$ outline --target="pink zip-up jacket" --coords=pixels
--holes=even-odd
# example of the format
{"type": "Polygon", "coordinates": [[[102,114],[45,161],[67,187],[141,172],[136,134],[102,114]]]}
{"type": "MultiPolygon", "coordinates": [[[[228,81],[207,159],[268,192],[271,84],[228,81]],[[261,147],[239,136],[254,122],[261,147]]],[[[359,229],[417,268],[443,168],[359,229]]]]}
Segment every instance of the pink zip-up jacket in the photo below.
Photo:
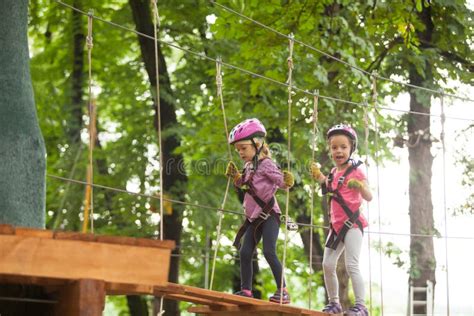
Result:
{"type": "MultiPolygon", "coordinates": [[[[267,158],[259,161],[259,165],[256,172],[254,173],[252,162],[247,162],[244,167],[244,172],[241,178],[235,182],[235,186],[241,188],[253,172],[252,182],[256,195],[265,202],[268,202],[275,193],[278,188],[286,188],[283,179],[283,175],[281,171],[271,159],[267,158]]],[[[256,203],[250,194],[246,193],[245,195],[243,204],[246,216],[251,222],[258,217],[262,210],[260,206],[256,203]]],[[[277,214],[282,214],[276,200],[273,209],[277,214]]]]}

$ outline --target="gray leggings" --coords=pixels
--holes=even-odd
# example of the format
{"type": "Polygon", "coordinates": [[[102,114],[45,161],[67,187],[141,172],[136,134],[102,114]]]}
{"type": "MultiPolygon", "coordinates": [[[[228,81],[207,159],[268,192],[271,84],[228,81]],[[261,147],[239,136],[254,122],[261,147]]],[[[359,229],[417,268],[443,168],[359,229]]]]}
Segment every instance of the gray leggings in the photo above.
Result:
{"type": "Polygon", "coordinates": [[[241,288],[244,289],[252,290],[252,283],[253,269],[252,260],[257,244],[263,236],[263,253],[266,260],[270,266],[278,288],[281,286],[282,272],[282,266],[276,254],[276,243],[279,232],[279,221],[276,216],[272,215],[267,220],[263,222],[257,230],[254,238],[253,234],[254,230],[250,227],[245,234],[243,243],[240,249],[240,262],[241,284],[241,288]]]}
{"type": "Polygon", "coordinates": [[[359,259],[361,250],[363,235],[359,228],[352,228],[347,233],[344,239],[344,242],[340,242],[336,250],[326,247],[324,252],[323,263],[324,277],[329,300],[331,302],[335,302],[339,303],[339,298],[338,293],[339,289],[336,271],[337,262],[344,249],[345,251],[345,261],[346,269],[351,279],[355,298],[355,303],[364,305],[365,291],[364,282],[359,267],[359,259]]]}

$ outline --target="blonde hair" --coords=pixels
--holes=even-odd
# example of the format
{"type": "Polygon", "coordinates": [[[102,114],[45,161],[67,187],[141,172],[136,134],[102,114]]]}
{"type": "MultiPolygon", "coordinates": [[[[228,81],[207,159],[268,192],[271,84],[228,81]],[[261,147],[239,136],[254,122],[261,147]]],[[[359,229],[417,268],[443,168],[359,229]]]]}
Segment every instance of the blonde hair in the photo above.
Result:
{"type": "Polygon", "coordinates": [[[271,153],[268,144],[264,142],[262,138],[254,138],[254,142],[255,142],[258,148],[262,147],[258,158],[260,160],[266,158],[271,158],[271,153]],[[262,146],[263,143],[263,148],[262,146]]]}

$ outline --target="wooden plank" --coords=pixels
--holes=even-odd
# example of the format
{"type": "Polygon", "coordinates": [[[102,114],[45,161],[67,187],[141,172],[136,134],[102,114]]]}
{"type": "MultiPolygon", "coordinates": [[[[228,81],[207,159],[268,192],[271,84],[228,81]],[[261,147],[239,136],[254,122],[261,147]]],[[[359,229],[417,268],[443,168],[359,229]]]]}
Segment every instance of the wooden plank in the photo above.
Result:
{"type": "Polygon", "coordinates": [[[152,285],[136,284],[116,283],[106,282],[106,291],[108,295],[153,295],[154,291],[154,286],[152,285]]]}
{"type": "Polygon", "coordinates": [[[15,235],[20,236],[34,237],[43,238],[53,238],[53,231],[48,230],[31,228],[25,227],[16,227],[15,230],[15,235]]]}
{"type": "Polygon", "coordinates": [[[0,274],[2,274],[73,279],[98,279],[108,282],[155,285],[166,284],[169,269],[171,249],[146,247],[127,246],[94,242],[88,242],[72,240],[52,239],[11,235],[0,235],[0,274]]]}
{"type": "Polygon", "coordinates": [[[99,242],[115,244],[126,245],[134,246],[137,244],[136,239],[136,238],[131,237],[119,236],[99,235],[101,236],[97,236],[97,241],[99,242]]]}
{"type": "Polygon", "coordinates": [[[56,239],[75,240],[79,240],[92,242],[96,241],[97,237],[96,235],[87,233],[72,232],[62,231],[55,231],[54,234],[54,238],[56,239]]]}
{"type": "Polygon", "coordinates": [[[271,310],[254,310],[244,309],[243,306],[233,306],[229,308],[226,307],[217,309],[212,309],[207,306],[198,306],[194,307],[189,307],[187,312],[195,313],[198,315],[203,315],[226,316],[237,316],[241,315],[264,316],[283,316],[298,315],[302,315],[299,313],[287,313],[279,311],[271,310]]]}
{"type": "Polygon", "coordinates": [[[250,315],[254,316],[259,315],[264,315],[268,316],[273,315],[301,315],[324,316],[329,315],[322,312],[303,309],[286,305],[272,304],[267,305],[249,306],[250,305],[236,306],[211,306],[213,305],[206,306],[195,306],[188,308],[188,311],[193,313],[200,314],[221,316],[240,315],[250,315]]]}
{"type": "Polygon", "coordinates": [[[14,226],[6,224],[0,224],[0,234],[10,235],[15,234],[15,230],[14,226]]]}
{"type": "Polygon", "coordinates": [[[184,294],[190,297],[193,297],[211,300],[215,301],[219,301],[231,304],[240,305],[267,305],[271,302],[250,298],[244,297],[236,295],[229,293],[218,292],[190,286],[168,283],[165,288],[160,290],[160,287],[155,287],[156,294],[160,294],[164,291],[169,293],[184,294]]]}
{"type": "Polygon", "coordinates": [[[150,247],[164,248],[175,249],[175,241],[173,240],[159,240],[143,238],[137,238],[136,240],[136,244],[137,246],[150,247]]]}
{"type": "Polygon", "coordinates": [[[103,281],[86,279],[82,279],[65,285],[58,293],[58,304],[55,306],[54,315],[60,316],[64,315],[73,316],[79,316],[83,315],[92,316],[101,316],[105,305],[105,284],[103,281]]]}
{"type": "Polygon", "coordinates": [[[163,295],[165,299],[170,299],[184,302],[188,302],[196,304],[205,305],[222,306],[226,306],[230,307],[231,306],[236,306],[231,304],[223,302],[212,300],[200,298],[195,297],[184,294],[166,294],[168,295],[163,295]]]}
{"type": "Polygon", "coordinates": [[[40,277],[30,276],[14,275],[0,274],[0,283],[11,284],[26,284],[30,285],[49,286],[61,286],[71,281],[67,279],[52,278],[40,277]]]}

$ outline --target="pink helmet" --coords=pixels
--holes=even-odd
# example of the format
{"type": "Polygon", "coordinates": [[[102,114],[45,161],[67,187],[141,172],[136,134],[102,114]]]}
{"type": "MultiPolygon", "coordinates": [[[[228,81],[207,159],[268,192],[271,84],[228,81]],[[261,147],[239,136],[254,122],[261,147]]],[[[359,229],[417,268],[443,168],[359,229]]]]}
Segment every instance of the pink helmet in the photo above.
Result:
{"type": "Polygon", "coordinates": [[[244,121],[236,125],[230,132],[228,141],[229,145],[242,140],[252,139],[254,137],[266,137],[266,130],[263,124],[259,120],[255,118],[251,118],[244,121]]]}
{"type": "Polygon", "coordinates": [[[344,135],[348,137],[352,141],[351,154],[354,152],[357,147],[357,145],[358,139],[357,134],[354,129],[347,125],[343,124],[337,124],[330,128],[327,133],[327,136],[328,140],[331,136],[338,135],[344,135]]]}

